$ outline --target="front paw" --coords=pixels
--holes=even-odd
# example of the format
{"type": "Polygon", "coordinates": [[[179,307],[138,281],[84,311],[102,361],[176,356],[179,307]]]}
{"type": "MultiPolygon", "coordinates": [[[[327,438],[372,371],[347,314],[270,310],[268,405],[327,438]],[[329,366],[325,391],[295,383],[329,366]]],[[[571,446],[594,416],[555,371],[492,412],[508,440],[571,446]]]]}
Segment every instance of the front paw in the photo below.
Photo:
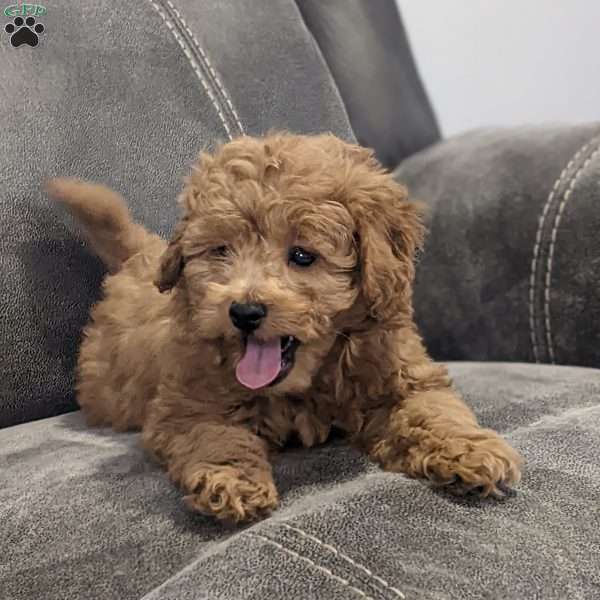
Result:
{"type": "Polygon", "coordinates": [[[486,497],[501,498],[505,496],[505,492],[520,480],[522,459],[518,453],[503,439],[493,431],[481,430],[475,434],[467,437],[446,438],[435,444],[426,444],[427,447],[417,446],[410,449],[408,455],[409,471],[424,476],[437,485],[451,485],[454,492],[477,492],[486,497]]]}
{"type": "Polygon", "coordinates": [[[242,471],[229,467],[222,467],[205,471],[194,487],[195,492],[186,496],[185,501],[188,507],[195,511],[205,514],[213,515],[219,519],[236,523],[261,519],[269,515],[278,505],[278,493],[270,477],[262,473],[246,474],[242,471]]]}

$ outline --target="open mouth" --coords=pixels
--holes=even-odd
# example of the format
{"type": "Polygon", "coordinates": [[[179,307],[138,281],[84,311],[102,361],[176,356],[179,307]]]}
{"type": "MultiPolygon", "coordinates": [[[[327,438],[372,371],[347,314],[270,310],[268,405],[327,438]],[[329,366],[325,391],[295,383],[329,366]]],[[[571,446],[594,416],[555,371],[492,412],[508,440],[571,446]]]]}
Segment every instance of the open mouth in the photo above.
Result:
{"type": "Polygon", "coordinates": [[[261,340],[250,334],[243,339],[243,354],[236,368],[236,377],[241,384],[250,389],[257,389],[278,384],[289,374],[294,364],[295,352],[300,343],[295,337],[289,335],[273,338],[269,340],[261,340]]]}

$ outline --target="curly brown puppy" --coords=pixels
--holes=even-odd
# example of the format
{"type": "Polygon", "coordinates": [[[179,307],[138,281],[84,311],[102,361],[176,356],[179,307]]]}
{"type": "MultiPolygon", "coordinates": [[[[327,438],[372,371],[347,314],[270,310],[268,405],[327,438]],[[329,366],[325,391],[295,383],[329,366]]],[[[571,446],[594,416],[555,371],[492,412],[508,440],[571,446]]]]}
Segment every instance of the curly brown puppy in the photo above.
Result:
{"type": "Polygon", "coordinates": [[[500,495],[503,487],[519,480],[520,457],[497,433],[479,426],[473,414],[453,388],[445,367],[430,361],[413,322],[412,295],[413,255],[422,242],[423,230],[418,207],[407,200],[406,190],[378,165],[371,152],[328,135],[306,136],[274,134],[261,139],[242,137],[221,147],[213,156],[202,154],[179,199],[184,213],[169,244],[132,222],[121,197],[104,187],[61,178],[48,184],[50,193],[69,208],[85,229],[93,247],[111,271],[104,281],[104,298],[93,309],[85,332],[78,364],[78,400],[91,424],[112,425],[116,430],[141,429],[144,445],[163,463],[193,509],[235,522],[266,515],[279,502],[268,455],[295,434],[306,447],[326,441],[332,427],[338,428],[384,468],[445,485],[456,481],[485,495],[500,495]]]}

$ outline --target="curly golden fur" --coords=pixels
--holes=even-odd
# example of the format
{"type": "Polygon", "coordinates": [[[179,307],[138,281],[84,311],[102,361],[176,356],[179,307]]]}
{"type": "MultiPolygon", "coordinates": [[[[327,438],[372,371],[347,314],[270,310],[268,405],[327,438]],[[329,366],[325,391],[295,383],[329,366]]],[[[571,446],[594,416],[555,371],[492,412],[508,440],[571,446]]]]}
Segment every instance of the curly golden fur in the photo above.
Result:
{"type": "Polygon", "coordinates": [[[104,187],[66,179],[51,181],[48,192],[68,207],[83,226],[93,247],[111,271],[103,283],[103,299],[93,308],[81,348],[78,367],[78,400],[91,425],[111,425],[117,430],[141,429],[143,443],[165,466],[171,478],[184,490],[189,507],[224,519],[238,521],[261,517],[278,505],[278,495],[272,476],[270,454],[294,435],[307,447],[324,442],[334,426],[384,468],[441,484],[456,483],[492,496],[519,480],[521,458],[497,433],[479,426],[473,414],[453,388],[445,367],[430,361],[414,324],[412,304],[413,258],[424,234],[418,206],[408,201],[406,190],[378,165],[371,152],[328,135],[301,136],[282,133],[260,138],[242,137],[222,146],[214,155],[202,154],[180,197],[183,215],[169,244],[132,222],[122,198],[104,187]],[[243,339],[227,314],[232,303],[261,302],[269,311],[255,334],[261,341],[289,335],[300,341],[291,373],[279,383],[254,391],[241,385],[234,374],[243,352],[243,339]],[[308,267],[288,263],[289,249],[300,245],[319,258],[308,267]]]}

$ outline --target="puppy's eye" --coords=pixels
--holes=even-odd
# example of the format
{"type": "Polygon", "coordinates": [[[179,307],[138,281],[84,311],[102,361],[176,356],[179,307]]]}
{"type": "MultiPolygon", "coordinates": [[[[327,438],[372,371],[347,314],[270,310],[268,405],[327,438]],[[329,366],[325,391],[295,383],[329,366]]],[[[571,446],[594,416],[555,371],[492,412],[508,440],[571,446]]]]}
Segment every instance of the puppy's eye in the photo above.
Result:
{"type": "Polygon", "coordinates": [[[228,255],[230,251],[229,247],[225,245],[221,245],[210,249],[209,251],[209,255],[213,257],[224,257],[228,255]]]}
{"type": "Polygon", "coordinates": [[[292,247],[289,252],[289,262],[301,267],[307,267],[313,264],[317,258],[317,256],[306,250],[300,247],[292,247]]]}

